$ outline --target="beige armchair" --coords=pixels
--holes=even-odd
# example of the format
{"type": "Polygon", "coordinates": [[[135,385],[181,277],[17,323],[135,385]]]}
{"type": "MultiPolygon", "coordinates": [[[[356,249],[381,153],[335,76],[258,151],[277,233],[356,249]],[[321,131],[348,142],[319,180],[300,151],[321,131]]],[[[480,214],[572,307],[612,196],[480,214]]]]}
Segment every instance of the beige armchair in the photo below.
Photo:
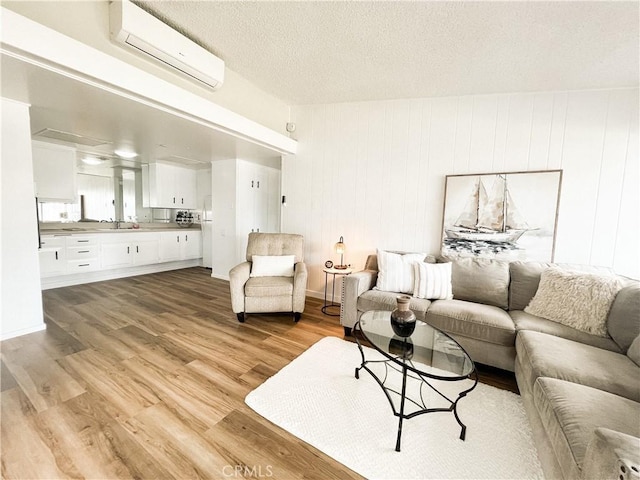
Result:
{"type": "Polygon", "coordinates": [[[246,253],[246,260],[229,271],[232,309],[237,316],[239,322],[244,322],[246,313],[293,312],[295,323],[299,320],[304,309],[307,281],[307,268],[303,262],[304,256],[304,240],[303,235],[271,233],[250,233],[246,253]],[[271,256],[294,255],[294,264],[293,277],[283,276],[251,276],[253,255],[271,256]]]}

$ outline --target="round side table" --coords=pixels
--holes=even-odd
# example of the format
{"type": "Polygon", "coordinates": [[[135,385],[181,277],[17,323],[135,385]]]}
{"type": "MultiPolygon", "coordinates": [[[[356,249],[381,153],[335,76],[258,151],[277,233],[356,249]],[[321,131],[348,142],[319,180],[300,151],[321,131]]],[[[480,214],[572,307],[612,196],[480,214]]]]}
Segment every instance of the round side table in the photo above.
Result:
{"type": "Polygon", "coordinates": [[[321,307],[322,312],[326,315],[333,316],[340,316],[339,309],[337,313],[331,312],[330,308],[340,307],[340,303],[335,303],[335,284],[336,276],[344,276],[348,275],[354,271],[350,268],[345,269],[327,268],[323,268],[325,275],[324,302],[322,309],[321,307]],[[328,280],[329,276],[332,276],[332,286],[331,299],[329,303],[327,300],[328,280]]]}

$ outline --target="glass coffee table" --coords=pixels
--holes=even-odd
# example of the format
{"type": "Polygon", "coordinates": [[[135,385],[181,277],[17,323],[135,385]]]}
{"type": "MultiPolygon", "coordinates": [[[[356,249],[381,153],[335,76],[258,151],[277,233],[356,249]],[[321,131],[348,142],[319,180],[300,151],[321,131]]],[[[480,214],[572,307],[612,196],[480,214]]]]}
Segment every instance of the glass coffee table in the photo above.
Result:
{"type": "Polygon", "coordinates": [[[364,313],[354,327],[354,335],[362,357],[362,364],[355,369],[355,377],[359,380],[359,371],[363,369],[370,373],[380,386],[388,399],[394,415],[399,418],[397,437],[395,450],[400,451],[403,420],[427,413],[438,412],[453,412],[455,419],[461,428],[460,439],[465,440],[466,427],[459,418],[457,410],[458,402],[476,387],[478,378],[473,361],[459,344],[446,334],[424,322],[417,320],[415,329],[411,335],[405,338],[395,335],[391,325],[389,311],[370,311],[364,313]],[[375,352],[367,352],[367,359],[362,343],[368,343],[374,348],[375,352]]]}

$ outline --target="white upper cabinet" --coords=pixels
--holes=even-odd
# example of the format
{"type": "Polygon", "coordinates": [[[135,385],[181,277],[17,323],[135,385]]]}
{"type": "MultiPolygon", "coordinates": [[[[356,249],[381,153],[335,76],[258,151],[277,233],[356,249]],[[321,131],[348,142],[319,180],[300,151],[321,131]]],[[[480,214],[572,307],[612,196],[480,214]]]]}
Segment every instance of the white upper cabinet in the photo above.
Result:
{"type": "Polygon", "coordinates": [[[77,198],[76,167],[76,153],[74,148],[34,141],[32,147],[35,194],[39,201],[46,202],[76,203],[77,198]]]}
{"type": "Polygon", "coordinates": [[[143,206],[154,208],[193,209],[197,209],[196,186],[196,171],[187,168],[159,163],[156,163],[142,166],[143,189],[143,206]]]}

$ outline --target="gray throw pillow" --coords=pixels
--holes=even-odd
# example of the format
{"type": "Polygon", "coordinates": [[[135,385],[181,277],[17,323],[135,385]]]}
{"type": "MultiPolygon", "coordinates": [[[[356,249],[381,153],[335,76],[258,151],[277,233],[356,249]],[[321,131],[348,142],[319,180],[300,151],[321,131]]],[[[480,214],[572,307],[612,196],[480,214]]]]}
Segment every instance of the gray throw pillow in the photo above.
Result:
{"type": "Polygon", "coordinates": [[[467,258],[451,258],[447,259],[452,263],[452,287],[454,299],[464,300],[496,306],[504,309],[508,309],[509,267],[509,262],[483,258],[465,257],[467,258]]]}

